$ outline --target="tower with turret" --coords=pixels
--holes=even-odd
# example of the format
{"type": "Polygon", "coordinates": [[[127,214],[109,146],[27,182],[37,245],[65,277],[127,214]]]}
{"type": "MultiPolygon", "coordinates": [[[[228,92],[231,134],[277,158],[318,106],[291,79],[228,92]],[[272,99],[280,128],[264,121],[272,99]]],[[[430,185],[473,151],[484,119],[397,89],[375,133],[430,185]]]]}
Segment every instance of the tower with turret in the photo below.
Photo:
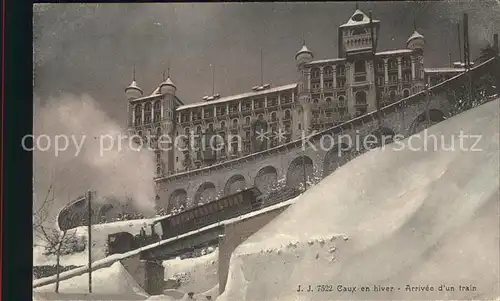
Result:
{"type": "Polygon", "coordinates": [[[314,57],[312,52],[308,48],[304,40],[302,46],[296,54],[295,57],[295,61],[299,76],[297,90],[298,102],[300,106],[297,110],[294,110],[294,120],[293,124],[294,130],[292,131],[296,133],[295,138],[300,138],[302,131],[308,132],[310,128],[312,115],[311,114],[311,107],[310,103],[311,99],[311,90],[309,76],[310,78],[310,71],[303,66],[312,61],[314,57]]]}
{"type": "Polygon", "coordinates": [[[144,148],[148,148],[154,152],[156,167],[156,171],[155,176],[158,177],[170,174],[174,170],[175,156],[175,145],[174,144],[176,132],[176,107],[183,104],[176,96],[177,87],[169,76],[163,80],[157,88],[148,96],[143,96],[143,91],[138,85],[135,79],[135,67],[133,81],[125,90],[125,95],[128,103],[129,121],[129,134],[133,137],[136,144],[144,148]]]}
{"type": "Polygon", "coordinates": [[[166,174],[173,172],[174,168],[174,161],[176,149],[175,140],[176,127],[176,123],[175,114],[177,105],[176,104],[176,93],[177,89],[176,86],[171,79],[169,74],[166,80],[161,83],[159,87],[162,98],[162,135],[166,136],[168,140],[172,145],[163,148],[161,152],[163,161],[162,164],[166,174]]]}

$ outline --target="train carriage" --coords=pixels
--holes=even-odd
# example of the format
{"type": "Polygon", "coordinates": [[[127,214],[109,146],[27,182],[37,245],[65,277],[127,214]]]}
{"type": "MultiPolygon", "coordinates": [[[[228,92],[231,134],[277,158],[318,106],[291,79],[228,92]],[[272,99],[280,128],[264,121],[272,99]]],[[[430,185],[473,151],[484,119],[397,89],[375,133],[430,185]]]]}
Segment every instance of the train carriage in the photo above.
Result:
{"type": "Polygon", "coordinates": [[[262,204],[260,199],[261,193],[257,188],[253,187],[214,201],[189,209],[173,216],[167,217],[159,222],[162,226],[163,234],[162,239],[178,236],[189,232],[218,222],[219,221],[228,219],[250,212],[259,208],[262,204]]]}
{"type": "Polygon", "coordinates": [[[173,216],[168,216],[155,222],[151,227],[152,234],[148,236],[135,235],[135,238],[132,234],[116,233],[108,236],[110,255],[116,253],[121,253],[158,241],[160,237],[155,231],[155,225],[159,223],[161,228],[161,239],[166,239],[178,236],[217,223],[217,222],[229,219],[260,209],[262,206],[261,193],[257,188],[253,187],[208,203],[192,208],[186,210],[173,216]]]}

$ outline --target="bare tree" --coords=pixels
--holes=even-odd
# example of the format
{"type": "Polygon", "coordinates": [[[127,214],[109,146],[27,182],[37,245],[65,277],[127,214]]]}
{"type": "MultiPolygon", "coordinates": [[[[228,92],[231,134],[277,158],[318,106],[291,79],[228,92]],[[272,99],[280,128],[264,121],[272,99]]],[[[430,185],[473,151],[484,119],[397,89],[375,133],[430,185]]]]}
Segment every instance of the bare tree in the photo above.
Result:
{"type": "Polygon", "coordinates": [[[61,256],[64,255],[70,254],[75,252],[82,251],[85,247],[81,240],[76,235],[76,231],[67,230],[59,231],[56,229],[49,230],[42,226],[43,227],[39,227],[43,237],[43,245],[42,245],[45,249],[44,255],[52,255],[56,256],[56,283],[55,292],[58,293],[59,291],[59,281],[61,269],[60,260],[61,256]]]}
{"type": "Polygon", "coordinates": [[[68,230],[60,231],[53,227],[56,221],[49,221],[50,210],[54,202],[54,194],[53,185],[50,185],[46,195],[38,209],[33,209],[33,233],[39,240],[38,246],[44,247],[45,251],[42,255],[52,255],[56,256],[56,285],[55,292],[59,293],[59,280],[61,269],[60,261],[61,255],[65,255],[77,252],[82,252],[85,248],[85,241],[76,236],[76,230],[72,231],[68,230]]]}

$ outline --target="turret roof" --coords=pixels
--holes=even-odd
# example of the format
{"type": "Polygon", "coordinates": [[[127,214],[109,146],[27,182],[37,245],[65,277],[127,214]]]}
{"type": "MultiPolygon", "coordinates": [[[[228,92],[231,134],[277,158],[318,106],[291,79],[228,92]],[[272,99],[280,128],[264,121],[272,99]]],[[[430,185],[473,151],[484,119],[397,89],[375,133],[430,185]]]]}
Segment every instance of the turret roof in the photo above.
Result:
{"type": "Polygon", "coordinates": [[[299,54],[304,53],[308,53],[312,55],[312,53],[307,47],[305,44],[306,43],[304,43],[300,50],[296,53],[296,58],[299,54]]]}
{"type": "Polygon", "coordinates": [[[126,89],[136,89],[142,92],[142,89],[138,86],[136,81],[134,79],[132,82],[126,89]]]}
{"type": "Polygon", "coordinates": [[[424,36],[419,33],[415,30],[413,34],[408,38],[407,42],[408,42],[414,39],[419,38],[424,39],[424,36]]]}
{"type": "Polygon", "coordinates": [[[160,84],[160,86],[167,85],[174,86],[172,87],[176,88],[175,84],[172,81],[170,77],[168,77],[165,81],[160,84]]]}
{"type": "MultiPolygon", "coordinates": [[[[340,27],[346,27],[360,25],[369,24],[370,22],[370,18],[363,12],[359,9],[357,9],[346,23],[341,25],[340,27]]],[[[377,23],[381,21],[373,19],[372,23],[377,23]]]]}

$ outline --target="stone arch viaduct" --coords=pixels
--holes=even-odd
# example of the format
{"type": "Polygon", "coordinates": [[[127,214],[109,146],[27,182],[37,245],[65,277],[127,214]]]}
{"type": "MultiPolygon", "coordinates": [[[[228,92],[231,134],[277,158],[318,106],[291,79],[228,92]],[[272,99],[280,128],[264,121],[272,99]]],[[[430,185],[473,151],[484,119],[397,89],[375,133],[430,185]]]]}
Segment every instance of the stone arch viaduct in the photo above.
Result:
{"type": "Polygon", "coordinates": [[[260,152],[212,166],[156,179],[158,196],[157,205],[164,208],[182,204],[194,204],[232,193],[244,187],[256,186],[265,193],[280,185],[295,187],[304,182],[304,170],[308,181],[315,182],[323,178],[354,157],[372,147],[379,145],[381,139],[389,140],[395,136],[407,137],[424,129],[431,124],[439,122],[477,104],[498,93],[499,73],[500,67],[499,58],[496,57],[468,71],[430,88],[428,98],[425,91],[410,96],[384,107],[378,112],[373,112],[329,129],[311,134],[305,138],[260,152]],[[469,89],[476,98],[470,98],[469,89]]]}

